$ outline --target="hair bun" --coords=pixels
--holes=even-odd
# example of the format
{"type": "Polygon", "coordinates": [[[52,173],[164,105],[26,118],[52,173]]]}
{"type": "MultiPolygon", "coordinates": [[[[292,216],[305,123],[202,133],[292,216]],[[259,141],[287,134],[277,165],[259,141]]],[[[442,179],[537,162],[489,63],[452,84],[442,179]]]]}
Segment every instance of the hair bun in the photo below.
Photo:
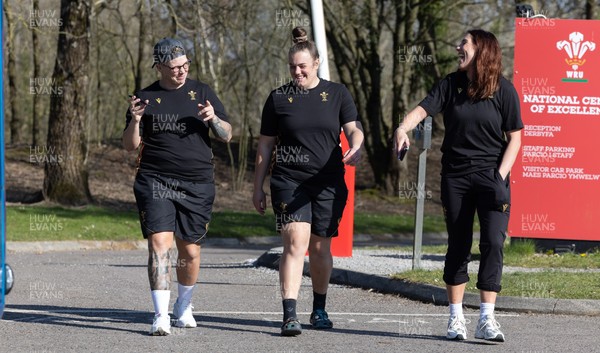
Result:
{"type": "Polygon", "coordinates": [[[308,41],[308,38],[306,30],[302,27],[295,27],[292,31],[292,40],[294,44],[295,44],[308,41]]]}

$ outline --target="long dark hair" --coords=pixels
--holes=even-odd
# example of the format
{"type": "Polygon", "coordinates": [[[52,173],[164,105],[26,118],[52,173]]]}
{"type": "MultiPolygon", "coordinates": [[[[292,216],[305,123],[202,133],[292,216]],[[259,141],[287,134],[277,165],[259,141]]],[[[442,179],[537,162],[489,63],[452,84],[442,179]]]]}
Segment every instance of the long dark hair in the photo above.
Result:
{"type": "Polygon", "coordinates": [[[473,60],[473,76],[467,92],[468,96],[474,100],[482,100],[492,96],[495,91],[499,88],[499,82],[502,75],[502,56],[500,46],[496,37],[490,32],[479,29],[473,29],[466,32],[472,36],[472,42],[475,48],[475,54],[473,60]]]}

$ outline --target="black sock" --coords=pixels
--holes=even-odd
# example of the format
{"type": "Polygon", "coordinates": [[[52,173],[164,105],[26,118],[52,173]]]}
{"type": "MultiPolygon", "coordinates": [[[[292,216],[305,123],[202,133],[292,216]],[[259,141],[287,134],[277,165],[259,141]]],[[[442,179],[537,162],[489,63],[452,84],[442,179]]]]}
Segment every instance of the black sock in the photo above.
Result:
{"type": "Polygon", "coordinates": [[[318,309],[324,310],[325,308],[326,302],[326,298],[327,294],[320,294],[313,291],[313,297],[314,295],[313,304],[313,312],[318,309]]]}
{"type": "Polygon", "coordinates": [[[297,318],[296,309],[297,300],[295,299],[285,299],[282,301],[283,305],[283,312],[284,316],[283,320],[284,322],[291,318],[297,318]]]}

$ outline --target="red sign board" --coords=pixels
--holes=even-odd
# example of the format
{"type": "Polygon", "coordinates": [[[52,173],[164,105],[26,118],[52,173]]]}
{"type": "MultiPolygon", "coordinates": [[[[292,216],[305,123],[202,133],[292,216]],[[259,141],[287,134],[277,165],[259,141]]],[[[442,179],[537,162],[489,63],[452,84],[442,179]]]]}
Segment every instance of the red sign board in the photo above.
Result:
{"type": "MultiPolygon", "coordinates": [[[[347,165],[345,165],[345,181],[348,191],[348,197],[341,221],[340,220],[338,231],[338,236],[333,238],[331,244],[331,252],[333,257],[352,257],[353,249],[354,216],[355,172],[356,167],[347,165]]],[[[342,151],[346,151],[350,148],[347,140],[343,132],[340,137],[342,146],[342,151]]]]}
{"type": "Polygon", "coordinates": [[[588,20],[528,19],[520,18],[516,20],[514,73],[514,85],[520,97],[522,118],[525,127],[522,131],[522,146],[511,173],[512,201],[508,234],[513,237],[595,241],[600,241],[600,119],[600,21],[588,20]]]}

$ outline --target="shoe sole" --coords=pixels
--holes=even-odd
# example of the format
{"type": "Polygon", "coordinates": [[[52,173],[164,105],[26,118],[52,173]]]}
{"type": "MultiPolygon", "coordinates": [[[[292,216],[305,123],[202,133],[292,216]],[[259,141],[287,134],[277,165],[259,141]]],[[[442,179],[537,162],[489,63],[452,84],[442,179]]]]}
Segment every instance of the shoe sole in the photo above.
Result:
{"type": "Polygon", "coordinates": [[[476,339],[480,339],[488,341],[497,342],[505,342],[505,338],[503,334],[499,334],[494,337],[490,338],[485,338],[484,336],[480,336],[476,335],[475,336],[476,339]]]}
{"type": "Polygon", "coordinates": [[[192,324],[185,324],[181,322],[177,321],[174,326],[180,328],[196,328],[197,326],[197,324],[196,323],[192,324]]]}
{"type": "Polygon", "coordinates": [[[458,334],[458,335],[454,337],[446,336],[446,338],[450,340],[463,341],[467,339],[467,337],[460,334],[458,334]]]}
{"type": "Polygon", "coordinates": [[[149,333],[153,336],[165,336],[170,335],[170,331],[165,330],[162,328],[158,328],[156,331],[149,333]]]}
{"type": "Polygon", "coordinates": [[[288,337],[296,336],[301,334],[303,332],[300,330],[282,330],[281,332],[281,336],[288,337]]]}
{"type": "Polygon", "coordinates": [[[333,322],[330,320],[329,319],[325,320],[321,320],[322,323],[318,323],[318,321],[313,321],[313,318],[311,314],[311,318],[310,323],[313,329],[320,330],[332,329],[333,327],[333,322]]]}
{"type": "MultiPolygon", "coordinates": [[[[193,328],[197,327],[197,323],[195,322],[192,324],[186,324],[182,323],[178,318],[174,325],[175,327],[182,328],[193,328]]],[[[173,311],[173,315],[177,317],[179,316],[179,313],[174,307],[173,311]]]]}
{"type": "Polygon", "coordinates": [[[301,324],[297,321],[289,321],[282,326],[281,332],[281,336],[283,336],[287,337],[300,335],[302,333],[302,329],[301,324]]]}

